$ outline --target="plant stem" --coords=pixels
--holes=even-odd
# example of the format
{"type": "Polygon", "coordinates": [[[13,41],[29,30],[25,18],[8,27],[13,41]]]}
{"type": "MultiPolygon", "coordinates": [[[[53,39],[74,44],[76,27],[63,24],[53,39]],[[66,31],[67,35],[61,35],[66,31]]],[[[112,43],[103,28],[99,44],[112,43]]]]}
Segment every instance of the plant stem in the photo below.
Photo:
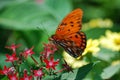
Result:
{"type": "Polygon", "coordinates": [[[66,70],[66,68],[64,68],[54,73],[59,73],[63,71],[64,70],[66,70]]]}
{"type": "Polygon", "coordinates": [[[38,65],[38,63],[32,55],[31,56],[31,57],[36,64],[38,65]]]}
{"type": "Polygon", "coordinates": [[[12,63],[13,66],[16,70],[16,68],[13,62],[12,63]]]}

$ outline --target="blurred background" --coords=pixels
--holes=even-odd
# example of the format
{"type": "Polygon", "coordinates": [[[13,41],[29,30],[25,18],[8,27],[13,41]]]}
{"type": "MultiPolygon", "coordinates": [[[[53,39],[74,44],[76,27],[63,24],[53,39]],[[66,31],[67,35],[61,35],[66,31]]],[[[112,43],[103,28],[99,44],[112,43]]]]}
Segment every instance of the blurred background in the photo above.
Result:
{"type": "MultiPolygon", "coordinates": [[[[69,58],[64,52],[63,56],[72,67],[75,68],[82,66],[82,64],[87,63],[98,61],[99,61],[85,78],[84,80],[105,80],[103,79],[112,80],[120,80],[120,0],[68,0],[0,0],[0,60],[0,68],[3,68],[4,65],[11,65],[4,61],[5,59],[5,54],[10,51],[4,48],[6,47],[4,46],[9,45],[13,43],[18,44],[22,44],[22,47],[18,50],[20,51],[24,49],[25,48],[29,48],[33,46],[34,46],[34,50],[36,53],[36,55],[40,55],[39,54],[43,49],[43,43],[44,43],[48,42],[48,38],[53,34],[54,34],[56,29],[58,25],[65,16],[73,10],[77,8],[81,8],[83,10],[82,29],[86,34],[87,38],[87,47],[83,55],[85,57],[80,61],[74,59],[73,63],[75,63],[76,64],[72,64],[68,58],[69,58]]],[[[62,55],[63,54],[57,54],[56,56],[62,55]]]]}

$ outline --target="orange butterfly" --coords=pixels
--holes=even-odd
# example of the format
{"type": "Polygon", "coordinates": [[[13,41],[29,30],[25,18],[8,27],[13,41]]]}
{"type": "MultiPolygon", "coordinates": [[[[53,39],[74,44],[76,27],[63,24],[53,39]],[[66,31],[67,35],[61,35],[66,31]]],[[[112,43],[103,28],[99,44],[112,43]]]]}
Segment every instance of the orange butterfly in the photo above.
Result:
{"type": "Polygon", "coordinates": [[[48,39],[53,42],[53,43],[58,45],[64,48],[67,53],[68,53],[75,58],[76,58],[82,55],[82,53],[86,47],[86,37],[84,33],[80,31],[82,26],[82,15],[83,13],[81,9],[77,9],[73,11],[65,17],[59,25],[57,29],[55,34],[50,37],[52,38],[48,39]]]}

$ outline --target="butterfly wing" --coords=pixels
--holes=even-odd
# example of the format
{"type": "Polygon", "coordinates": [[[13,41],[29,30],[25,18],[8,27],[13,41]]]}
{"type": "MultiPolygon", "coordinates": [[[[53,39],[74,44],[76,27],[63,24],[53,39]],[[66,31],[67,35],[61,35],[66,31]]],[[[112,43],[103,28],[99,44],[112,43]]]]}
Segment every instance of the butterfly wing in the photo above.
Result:
{"type": "Polygon", "coordinates": [[[73,11],[65,17],[59,25],[56,31],[55,35],[59,37],[59,38],[63,38],[63,34],[64,36],[64,37],[76,32],[77,32],[81,29],[82,25],[81,26],[82,22],[81,19],[82,21],[82,15],[83,13],[81,9],[77,9],[73,11]]]}
{"type": "Polygon", "coordinates": [[[56,41],[56,43],[63,47],[67,53],[68,53],[72,56],[76,58],[80,56],[81,56],[82,53],[86,47],[86,37],[84,33],[82,32],[79,32],[72,34],[67,37],[68,38],[64,40],[60,40],[56,41]]]}
{"type": "Polygon", "coordinates": [[[80,30],[82,26],[81,23],[82,25],[82,13],[83,13],[81,9],[77,9],[73,11],[64,18],[61,23],[58,27],[55,34],[53,35],[52,36],[50,39],[54,43],[63,47],[65,50],[67,52],[72,56],[76,58],[80,56],[84,50],[86,46],[86,37],[84,33],[80,31],[80,30]]]}

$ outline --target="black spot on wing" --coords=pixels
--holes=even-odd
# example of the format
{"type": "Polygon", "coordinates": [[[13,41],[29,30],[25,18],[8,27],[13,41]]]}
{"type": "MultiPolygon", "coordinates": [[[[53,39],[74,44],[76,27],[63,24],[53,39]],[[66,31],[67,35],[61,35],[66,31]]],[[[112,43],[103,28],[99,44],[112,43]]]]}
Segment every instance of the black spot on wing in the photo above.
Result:
{"type": "Polygon", "coordinates": [[[73,24],[73,21],[70,21],[70,24],[73,24]]]}
{"type": "Polygon", "coordinates": [[[59,29],[58,27],[58,31],[61,31],[60,27],[59,29]]]}
{"type": "Polygon", "coordinates": [[[72,25],[71,23],[71,27],[74,27],[73,23],[72,25]]]}
{"type": "Polygon", "coordinates": [[[67,30],[70,31],[70,29],[67,30]]]}
{"type": "Polygon", "coordinates": [[[73,38],[71,35],[70,38],[73,38]]]}
{"type": "Polygon", "coordinates": [[[80,21],[77,21],[78,24],[80,24],[80,21]]]}
{"type": "Polygon", "coordinates": [[[75,38],[78,38],[78,35],[75,35],[75,38]]]}

